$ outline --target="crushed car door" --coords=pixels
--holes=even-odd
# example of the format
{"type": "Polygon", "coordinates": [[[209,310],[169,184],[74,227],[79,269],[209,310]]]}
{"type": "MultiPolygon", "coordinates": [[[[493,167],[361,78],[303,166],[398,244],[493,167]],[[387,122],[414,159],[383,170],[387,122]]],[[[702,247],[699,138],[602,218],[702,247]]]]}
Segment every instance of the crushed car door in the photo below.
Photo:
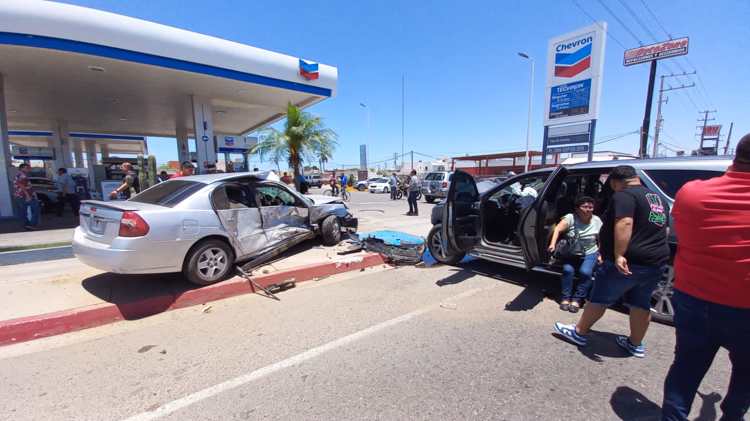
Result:
{"type": "Polygon", "coordinates": [[[553,224],[557,222],[558,217],[555,213],[557,193],[569,172],[561,165],[548,177],[535,202],[524,211],[521,215],[519,227],[519,239],[529,268],[543,263],[544,249],[548,241],[549,233],[553,224]]]}
{"type": "Polygon", "coordinates": [[[481,238],[480,198],[476,184],[472,176],[466,172],[456,171],[453,175],[443,210],[441,239],[445,250],[451,249],[459,251],[467,251],[479,243],[481,238]]]}
{"type": "Polygon", "coordinates": [[[285,188],[276,184],[266,183],[260,183],[253,186],[262,217],[263,228],[270,245],[275,246],[286,241],[310,234],[312,230],[309,224],[309,210],[306,204],[285,188]]]}
{"type": "Polygon", "coordinates": [[[212,195],[212,203],[222,224],[229,235],[232,243],[239,254],[238,258],[250,256],[264,249],[267,245],[267,241],[261,221],[260,211],[253,196],[247,186],[237,183],[228,183],[215,189],[212,195]]]}

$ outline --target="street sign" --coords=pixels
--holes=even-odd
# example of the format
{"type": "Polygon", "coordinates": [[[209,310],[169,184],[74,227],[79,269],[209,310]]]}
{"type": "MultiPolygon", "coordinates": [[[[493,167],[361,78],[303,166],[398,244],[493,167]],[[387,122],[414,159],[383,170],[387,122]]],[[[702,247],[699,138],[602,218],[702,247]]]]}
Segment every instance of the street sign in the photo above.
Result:
{"type": "Polygon", "coordinates": [[[706,125],[703,129],[703,138],[706,139],[714,138],[718,138],[722,126],[720,125],[706,125]]]}
{"type": "Polygon", "coordinates": [[[646,62],[684,55],[688,54],[689,41],[688,37],[671,40],[631,49],[625,51],[623,61],[624,66],[629,66],[646,62]]]}
{"type": "Polygon", "coordinates": [[[203,140],[201,141],[207,142],[209,141],[209,137],[207,135],[203,135],[201,139],[203,140]]]}

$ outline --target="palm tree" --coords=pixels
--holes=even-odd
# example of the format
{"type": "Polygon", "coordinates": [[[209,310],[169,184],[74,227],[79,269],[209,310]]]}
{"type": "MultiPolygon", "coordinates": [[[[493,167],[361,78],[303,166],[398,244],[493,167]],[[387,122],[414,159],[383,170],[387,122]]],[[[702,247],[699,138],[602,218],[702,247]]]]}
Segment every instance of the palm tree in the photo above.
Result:
{"type": "Polygon", "coordinates": [[[308,161],[330,159],[337,144],[336,140],[338,136],[334,130],[325,127],[321,118],[302,111],[290,102],[287,107],[287,116],[283,131],[271,128],[265,130],[266,137],[256,145],[252,152],[257,152],[262,160],[266,158],[277,164],[285,160],[293,170],[295,187],[300,190],[298,178],[303,162],[308,161]]]}

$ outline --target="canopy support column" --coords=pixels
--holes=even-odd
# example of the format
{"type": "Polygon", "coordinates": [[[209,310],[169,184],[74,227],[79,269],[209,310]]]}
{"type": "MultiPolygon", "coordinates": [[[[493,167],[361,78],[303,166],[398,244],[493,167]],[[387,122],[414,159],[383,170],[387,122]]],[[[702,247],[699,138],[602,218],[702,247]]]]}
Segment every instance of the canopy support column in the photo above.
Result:
{"type": "Polygon", "coordinates": [[[180,127],[178,126],[176,130],[176,137],[178,153],[178,159],[180,163],[187,161],[190,161],[189,149],[188,140],[188,131],[186,127],[180,127]]]}
{"type": "Polygon", "coordinates": [[[11,156],[9,139],[5,97],[4,86],[4,77],[0,73],[0,216],[5,217],[13,217],[13,202],[10,176],[11,156]]]}
{"type": "Polygon", "coordinates": [[[202,174],[207,172],[207,165],[217,163],[216,147],[214,135],[214,128],[212,118],[213,113],[212,106],[208,100],[200,97],[190,96],[193,112],[194,131],[196,143],[198,173],[202,174]]]}

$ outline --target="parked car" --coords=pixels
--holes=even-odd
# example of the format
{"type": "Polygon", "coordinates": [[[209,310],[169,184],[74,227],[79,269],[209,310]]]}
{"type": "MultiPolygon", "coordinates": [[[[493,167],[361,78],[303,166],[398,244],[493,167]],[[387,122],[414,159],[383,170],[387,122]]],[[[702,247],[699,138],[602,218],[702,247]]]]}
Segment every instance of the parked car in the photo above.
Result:
{"type": "Polygon", "coordinates": [[[268,180],[268,172],[213,174],[184,177],[157,184],[126,201],[83,201],[80,212],[80,226],[74,231],[73,252],[85,264],[105,271],[128,274],[182,272],[189,281],[201,285],[215,283],[232,274],[235,263],[260,264],[301,242],[319,236],[327,246],[340,242],[343,232],[355,230],[358,222],[339,198],[315,195],[303,196],[280,182],[268,180]]]}
{"type": "Polygon", "coordinates": [[[41,212],[47,213],[53,211],[58,201],[58,197],[59,189],[54,180],[44,177],[29,177],[30,183],[39,200],[41,212]]]}
{"type": "Polygon", "coordinates": [[[304,176],[305,180],[308,184],[311,187],[315,187],[319,188],[322,187],[322,179],[321,174],[309,174],[304,176]]]}
{"type": "Polygon", "coordinates": [[[369,186],[370,183],[376,180],[381,180],[384,178],[382,177],[374,177],[364,180],[360,180],[356,182],[355,187],[356,189],[360,191],[364,191],[368,190],[369,186]]]}
{"type": "Polygon", "coordinates": [[[433,203],[436,198],[445,198],[447,194],[453,172],[440,171],[438,172],[429,172],[422,180],[421,187],[421,191],[427,203],[433,203]]]}
{"type": "MultiPolygon", "coordinates": [[[[561,266],[553,261],[546,249],[552,230],[562,216],[573,211],[575,197],[581,193],[595,198],[595,214],[601,215],[605,210],[613,193],[606,179],[609,171],[623,161],[606,161],[535,170],[513,177],[481,191],[470,174],[459,171],[455,172],[445,203],[434,207],[431,215],[433,226],[428,236],[428,248],[436,260],[448,264],[456,264],[467,254],[483,259],[538,272],[560,274],[561,266]]],[[[706,179],[722,175],[732,161],[725,157],[692,157],[643,160],[628,160],[626,164],[635,167],[644,185],[659,194],[671,206],[678,190],[689,180],[706,179]]],[[[671,301],[673,289],[673,273],[670,260],[669,270],[652,297],[652,314],[655,320],[672,323],[674,311],[671,301]]],[[[677,239],[671,230],[668,240],[674,259],[677,239]]]]}
{"type": "Polygon", "coordinates": [[[391,187],[388,179],[384,178],[373,179],[369,182],[368,187],[370,193],[389,193],[391,187]]]}

